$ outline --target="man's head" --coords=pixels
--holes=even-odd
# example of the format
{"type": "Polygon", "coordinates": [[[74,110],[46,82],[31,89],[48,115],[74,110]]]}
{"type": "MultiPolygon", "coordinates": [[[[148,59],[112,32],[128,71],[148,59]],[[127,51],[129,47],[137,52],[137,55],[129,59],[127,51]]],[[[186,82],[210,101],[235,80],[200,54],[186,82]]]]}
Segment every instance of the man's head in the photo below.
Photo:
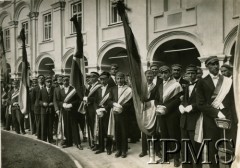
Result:
{"type": "Polygon", "coordinates": [[[64,87],[68,87],[69,85],[69,76],[65,75],[64,77],[63,75],[63,83],[64,87]]]}
{"type": "Polygon", "coordinates": [[[96,72],[91,72],[90,75],[91,84],[93,84],[97,82],[99,77],[99,74],[96,72]]]}
{"type": "Polygon", "coordinates": [[[161,75],[163,80],[166,81],[168,80],[171,75],[171,71],[169,66],[165,65],[164,65],[159,68],[159,72],[161,75]]]}
{"type": "Polygon", "coordinates": [[[116,75],[116,81],[117,85],[122,86],[125,84],[125,77],[124,73],[120,72],[117,72],[116,75]]]}
{"type": "Polygon", "coordinates": [[[19,87],[19,80],[13,80],[12,85],[14,89],[18,89],[19,87]]]}
{"type": "Polygon", "coordinates": [[[45,84],[47,88],[50,88],[52,85],[52,80],[51,76],[47,76],[45,80],[45,84]]]}
{"type": "Polygon", "coordinates": [[[100,82],[103,86],[106,86],[108,82],[110,75],[110,73],[109,72],[105,72],[105,71],[101,73],[99,78],[100,82]]]}
{"type": "Polygon", "coordinates": [[[199,68],[197,65],[197,79],[201,79],[203,74],[203,72],[200,66],[199,68]]]}
{"type": "Polygon", "coordinates": [[[42,74],[38,75],[38,84],[43,85],[44,83],[45,78],[44,75],[40,75],[42,74]]]}
{"type": "Polygon", "coordinates": [[[232,76],[232,72],[233,68],[229,65],[227,64],[223,64],[220,69],[222,75],[227,77],[231,77],[232,76]]]}
{"type": "Polygon", "coordinates": [[[190,82],[194,82],[196,80],[197,72],[197,67],[195,65],[191,64],[186,67],[186,71],[185,75],[189,81],[190,82]]]}
{"type": "Polygon", "coordinates": [[[117,64],[111,64],[110,74],[114,76],[115,76],[118,71],[119,68],[117,64]]]}
{"type": "Polygon", "coordinates": [[[144,72],[146,73],[145,74],[147,81],[147,83],[150,84],[152,83],[154,78],[154,74],[152,70],[148,70],[144,72]]]}
{"type": "Polygon", "coordinates": [[[89,85],[91,85],[91,81],[90,74],[86,74],[86,83],[89,85]]]}
{"type": "Polygon", "coordinates": [[[153,72],[154,76],[154,77],[158,75],[159,71],[159,66],[157,64],[153,64],[150,66],[150,70],[153,72]]]}
{"type": "Polygon", "coordinates": [[[57,83],[60,85],[64,84],[63,83],[63,76],[62,75],[58,75],[57,78],[57,83]]]}
{"type": "Polygon", "coordinates": [[[205,62],[205,64],[211,74],[215,76],[218,75],[219,71],[219,61],[217,57],[218,56],[211,56],[207,58],[205,62]]]}
{"type": "Polygon", "coordinates": [[[175,79],[179,79],[181,76],[182,70],[182,66],[179,64],[173,64],[171,67],[172,75],[175,79]]]}

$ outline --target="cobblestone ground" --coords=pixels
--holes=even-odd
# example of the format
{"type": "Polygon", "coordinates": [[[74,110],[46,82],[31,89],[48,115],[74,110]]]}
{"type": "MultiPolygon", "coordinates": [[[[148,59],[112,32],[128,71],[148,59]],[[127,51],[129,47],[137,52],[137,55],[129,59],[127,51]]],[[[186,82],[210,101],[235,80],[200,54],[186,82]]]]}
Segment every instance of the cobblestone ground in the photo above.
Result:
{"type": "MultiPolygon", "coordinates": [[[[130,149],[129,149],[127,158],[116,158],[114,157],[115,153],[109,155],[108,156],[106,152],[98,154],[94,154],[94,152],[88,148],[88,143],[84,142],[82,145],[84,149],[80,150],[75,147],[64,148],[59,148],[59,150],[65,151],[70,157],[76,159],[81,166],[78,167],[91,168],[123,168],[127,167],[132,168],[174,168],[173,161],[172,159],[169,164],[148,164],[149,158],[148,156],[141,158],[138,156],[141,151],[141,142],[134,143],[129,143],[129,145],[130,149]]],[[[24,137],[28,137],[32,139],[36,139],[36,137],[35,136],[30,134],[31,133],[27,133],[24,137]]],[[[209,166],[204,164],[203,168],[208,168],[209,166]]],[[[35,147],[33,146],[31,150],[34,150],[35,147]]],[[[225,167],[221,165],[220,168],[225,168],[225,167]]],[[[7,146],[4,146],[4,142],[3,144],[4,148],[7,148],[7,146]]],[[[156,157],[156,161],[160,158],[156,157]]],[[[10,133],[14,134],[16,133],[12,132],[10,133]]],[[[14,150],[16,149],[11,149],[14,150]]],[[[58,156],[53,156],[56,157],[58,156]]]]}

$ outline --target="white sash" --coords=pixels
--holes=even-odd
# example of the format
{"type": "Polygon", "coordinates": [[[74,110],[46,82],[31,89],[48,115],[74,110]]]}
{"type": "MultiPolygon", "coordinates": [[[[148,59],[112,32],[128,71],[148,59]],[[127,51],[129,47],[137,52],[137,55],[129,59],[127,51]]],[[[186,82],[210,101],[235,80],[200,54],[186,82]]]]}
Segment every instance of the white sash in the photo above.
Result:
{"type": "Polygon", "coordinates": [[[97,84],[91,88],[89,92],[88,97],[90,97],[100,86],[101,88],[101,84],[97,84]]]}
{"type": "MultiPolygon", "coordinates": [[[[132,97],[132,89],[130,87],[126,86],[127,88],[123,91],[118,100],[118,104],[122,105],[129,101],[132,97]]],[[[108,129],[107,135],[113,137],[114,140],[115,138],[115,123],[113,109],[111,109],[109,118],[108,129]]]]}
{"type": "Polygon", "coordinates": [[[170,99],[182,91],[183,91],[183,90],[180,84],[174,80],[172,79],[173,80],[168,81],[166,85],[163,86],[163,103],[170,99]]]}
{"type": "Polygon", "coordinates": [[[75,88],[69,93],[68,94],[65,98],[64,101],[64,103],[67,103],[76,93],[76,89],[75,88]]]}
{"type": "Polygon", "coordinates": [[[18,96],[19,96],[19,90],[18,90],[13,93],[12,94],[12,99],[11,97],[12,100],[18,96]]]}

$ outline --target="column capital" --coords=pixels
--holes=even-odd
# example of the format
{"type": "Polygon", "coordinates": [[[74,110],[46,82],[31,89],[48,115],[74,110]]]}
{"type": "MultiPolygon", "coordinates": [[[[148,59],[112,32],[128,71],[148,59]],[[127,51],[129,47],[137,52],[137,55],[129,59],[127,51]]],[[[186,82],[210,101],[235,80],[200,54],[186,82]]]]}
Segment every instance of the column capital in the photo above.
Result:
{"type": "Polygon", "coordinates": [[[17,26],[18,25],[18,21],[12,21],[8,22],[9,26],[17,26]]]}
{"type": "Polygon", "coordinates": [[[39,12],[29,12],[28,16],[31,18],[37,18],[39,16],[39,12]]]}
{"type": "Polygon", "coordinates": [[[60,8],[60,9],[64,9],[66,4],[66,2],[62,1],[58,1],[60,2],[57,2],[51,5],[53,9],[60,8]]]}

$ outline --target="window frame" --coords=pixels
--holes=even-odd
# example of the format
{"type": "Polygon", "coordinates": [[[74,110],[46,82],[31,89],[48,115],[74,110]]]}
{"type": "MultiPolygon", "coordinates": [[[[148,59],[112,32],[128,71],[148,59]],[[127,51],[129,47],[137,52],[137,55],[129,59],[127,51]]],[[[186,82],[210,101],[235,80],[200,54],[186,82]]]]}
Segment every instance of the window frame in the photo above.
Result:
{"type": "MultiPolygon", "coordinates": [[[[115,10],[117,11],[115,11],[117,16],[116,21],[117,22],[113,22],[113,18],[114,20],[113,15],[114,15],[113,12],[113,3],[116,3],[116,0],[109,0],[109,25],[121,24],[122,22],[121,18],[118,14],[116,7],[115,5],[115,10]]],[[[126,0],[125,1],[124,3],[126,3],[126,0]]]]}
{"type": "Polygon", "coordinates": [[[5,28],[3,31],[4,43],[5,51],[10,51],[11,47],[11,43],[10,32],[10,28],[5,28]],[[6,35],[6,32],[8,32],[8,35],[6,35]]]}
{"type": "Polygon", "coordinates": [[[53,20],[52,17],[52,12],[47,12],[42,15],[43,17],[43,41],[48,41],[52,40],[53,33],[51,32],[53,32],[53,28],[52,21],[53,20]],[[50,18],[47,18],[47,22],[45,22],[45,18],[46,16],[49,17],[49,14],[51,17],[50,22],[49,19],[50,18]],[[46,39],[45,28],[47,28],[48,35],[46,36],[48,36],[46,39]],[[49,29],[50,27],[50,31],[49,29]]]}

